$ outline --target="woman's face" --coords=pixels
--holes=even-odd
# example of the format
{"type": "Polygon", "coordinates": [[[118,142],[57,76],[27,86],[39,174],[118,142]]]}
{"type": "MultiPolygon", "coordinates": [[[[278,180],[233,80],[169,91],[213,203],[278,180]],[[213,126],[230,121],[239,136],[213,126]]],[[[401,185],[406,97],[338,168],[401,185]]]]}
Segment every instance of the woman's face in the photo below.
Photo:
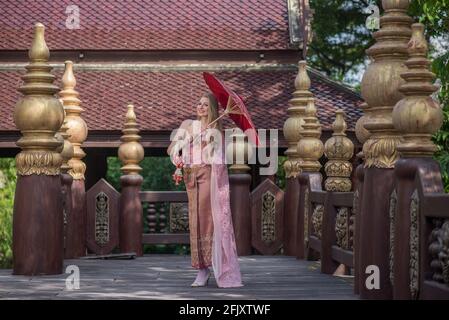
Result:
{"type": "Polygon", "coordinates": [[[209,106],[209,99],[206,97],[202,97],[199,102],[197,106],[197,113],[198,117],[206,117],[208,116],[209,106]]]}

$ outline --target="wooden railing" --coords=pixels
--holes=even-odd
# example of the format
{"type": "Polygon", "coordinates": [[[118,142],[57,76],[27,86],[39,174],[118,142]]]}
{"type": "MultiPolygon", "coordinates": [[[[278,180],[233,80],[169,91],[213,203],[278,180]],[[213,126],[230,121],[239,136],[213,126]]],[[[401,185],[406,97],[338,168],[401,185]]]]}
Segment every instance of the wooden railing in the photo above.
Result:
{"type": "Polygon", "coordinates": [[[142,234],[142,244],[189,244],[189,233],[187,225],[188,221],[188,216],[175,216],[176,210],[172,204],[182,204],[188,202],[187,192],[183,191],[144,191],[139,193],[142,204],[143,203],[145,222],[148,232],[142,234]],[[175,228],[176,220],[182,220],[181,223],[185,228],[175,228]],[[173,229],[177,229],[177,232],[173,232],[173,229]],[[170,208],[171,210],[172,216],[170,216],[170,208]]]}
{"type": "Polygon", "coordinates": [[[354,268],[354,238],[355,214],[353,209],[354,205],[354,192],[329,192],[321,190],[319,175],[300,174],[300,186],[304,194],[303,201],[299,206],[304,209],[299,210],[299,214],[303,216],[298,226],[298,248],[302,242],[305,244],[305,254],[298,253],[300,258],[305,257],[309,260],[321,259],[321,272],[329,274],[333,274],[340,263],[350,268],[354,268]],[[302,233],[301,230],[307,230],[302,233]]]}

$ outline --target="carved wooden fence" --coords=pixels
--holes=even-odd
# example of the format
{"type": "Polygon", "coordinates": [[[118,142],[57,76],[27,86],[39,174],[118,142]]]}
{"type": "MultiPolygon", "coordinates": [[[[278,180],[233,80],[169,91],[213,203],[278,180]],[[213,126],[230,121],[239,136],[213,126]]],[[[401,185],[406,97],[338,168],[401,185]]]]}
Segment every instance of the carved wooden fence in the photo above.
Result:
{"type": "Polygon", "coordinates": [[[187,201],[188,199],[186,191],[145,191],[140,193],[140,198],[143,204],[144,212],[147,228],[147,232],[143,233],[142,244],[189,244],[188,213],[187,201]]]}

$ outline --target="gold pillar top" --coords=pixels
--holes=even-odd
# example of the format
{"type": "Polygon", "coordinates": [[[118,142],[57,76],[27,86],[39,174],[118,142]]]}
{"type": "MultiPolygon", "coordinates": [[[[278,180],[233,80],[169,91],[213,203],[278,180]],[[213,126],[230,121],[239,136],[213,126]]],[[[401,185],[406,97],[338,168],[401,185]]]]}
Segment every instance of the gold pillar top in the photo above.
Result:
{"type": "Polygon", "coordinates": [[[372,60],[363,76],[361,90],[362,95],[367,105],[362,123],[367,132],[359,129],[358,134],[362,139],[369,135],[363,146],[364,166],[369,167],[392,169],[399,157],[396,146],[401,142],[401,132],[396,131],[392,118],[392,112],[396,103],[404,97],[398,89],[404,82],[400,75],[406,70],[405,62],[408,58],[407,45],[411,35],[411,26],[413,19],[407,15],[409,0],[382,0],[384,13],[380,19],[380,29],[373,34],[376,42],[366,51],[372,60]]]}
{"type": "Polygon", "coordinates": [[[398,89],[406,96],[396,104],[393,113],[393,122],[396,128],[404,134],[403,139],[397,148],[402,157],[431,157],[437,149],[436,145],[432,142],[432,135],[441,127],[443,120],[443,113],[438,103],[429,96],[439,88],[430,82],[436,77],[429,69],[430,62],[427,58],[428,45],[424,35],[424,25],[418,23],[412,24],[412,35],[408,45],[409,58],[405,63],[407,70],[400,75],[406,82],[398,89]]]}
{"type": "Polygon", "coordinates": [[[309,75],[308,77],[307,68],[307,62],[303,60],[300,60],[298,64],[298,73],[295,79],[295,86],[296,90],[308,91],[310,89],[311,85],[311,81],[309,75]]]}
{"type": "Polygon", "coordinates": [[[34,30],[34,36],[29,53],[30,63],[25,67],[28,72],[22,77],[24,84],[18,89],[24,96],[17,102],[14,112],[14,120],[16,127],[21,131],[22,137],[17,141],[17,145],[23,150],[16,157],[16,164],[18,175],[31,175],[35,174],[40,175],[58,175],[62,161],[60,154],[56,150],[62,145],[62,141],[57,139],[55,135],[62,125],[64,116],[61,102],[53,95],[58,91],[58,87],[52,83],[55,78],[50,72],[52,68],[48,63],[49,55],[49,51],[45,41],[44,33],[45,29],[42,24],[36,23],[34,30]]]}
{"type": "Polygon", "coordinates": [[[28,54],[29,57],[32,62],[45,62],[49,60],[50,54],[48,47],[47,47],[44,35],[45,31],[45,26],[41,23],[35,23],[35,32],[33,42],[28,54]]]}
{"type": "Polygon", "coordinates": [[[298,62],[298,72],[294,80],[295,89],[293,97],[289,102],[290,106],[287,110],[288,117],[284,124],[283,132],[289,146],[285,153],[287,159],[284,163],[283,167],[287,178],[295,178],[301,172],[301,160],[298,153],[297,147],[301,134],[302,127],[304,123],[305,111],[309,100],[313,99],[313,95],[309,90],[311,85],[311,81],[308,75],[306,61],[302,60],[298,62]]]}
{"type": "Polygon", "coordinates": [[[66,113],[65,124],[67,127],[68,141],[73,145],[73,156],[68,162],[68,166],[70,166],[69,174],[76,180],[84,180],[85,178],[86,165],[82,160],[86,154],[81,148],[82,144],[87,138],[88,129],[84,120],[82,119],[81,114],[84,110],[80,105],[79,93],[75,89],[77,81],[74,74],[72,61],[65,61],[65,69],[62,78],[62,89],[59,94],[61,98],[66,113]]]}
{"type": "Polygon", "coordinates": [[[313,99],[309,99],[305,112],[303,128],[300,139],[297,146],[299,155],[302,161],[301,166],[302,170],[306,172],[319,172],[321,165],[319,161],[324,151],[324,147],[322,141],[320,140],[321,132],[321,125],[317,117],[317,111],[313,99]]]}
{"type": "Polygon", "coordinates": [[[352,165],[349,161],[352,157],[354,153],[354,146],[351,140],[346,135],[347,124],[344,118],[346,114],[340,109],[336,111],[336,118],[332,125],[333,132],[332,137],[327,140],[325,144],[325,149],[324,153],[328,160],[325,165],[325,170],[327,178],[325,182],[325,189],[328,191],[347,192],[351,190],[352,184],[350,178],[352,170],[352,165]]]}
{"type": "Polygon", "coordinates": [[[69,139],[70,135],[67,132],[69,128],[67,124],[67,120],[66,117],[62,125],[59,132],[62,138],[64,139],[63,148],[61,152],[61,156],[63,160],[62,166],[61,167],[61,171],[64,173],[68,173],[72,168],[69,163],[70,159],[73,157],[74,153],[74,148],[72,144],[70,143],[69,139]]]}
{"type": "Polygon", "coordinates": [[[118,153],[119,158],[123,165],[121,168],[122,172],[127,175],[139,174],[142,169],[138,164],[144,159],[144,150],[140,142],[141,137],[138,135],[139,131],[135,113],[134,110],[134,106],[131,104],[127,106],[127,111],[125,119],[124,129],[122,130],[123,134],[121,138],[122,143],[119,148],[118,153]]]}

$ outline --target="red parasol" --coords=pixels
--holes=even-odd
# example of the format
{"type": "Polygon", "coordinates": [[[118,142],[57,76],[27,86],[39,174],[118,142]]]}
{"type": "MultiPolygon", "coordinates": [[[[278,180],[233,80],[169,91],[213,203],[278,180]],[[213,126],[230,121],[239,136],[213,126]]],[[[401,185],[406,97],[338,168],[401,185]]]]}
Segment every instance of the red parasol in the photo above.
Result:
{"type": "Polygon", "coordinates": [[[223,114],[218,118],[220,118],[227,114],[235,123],[248,137],[257,147],[261,144],[255,128],[248,111],[241,97],[229,88],[212,74],[204,72],[203,75],[205,81],[209,88],[216,98],[219,103],[225,110],[223,114]]]}

